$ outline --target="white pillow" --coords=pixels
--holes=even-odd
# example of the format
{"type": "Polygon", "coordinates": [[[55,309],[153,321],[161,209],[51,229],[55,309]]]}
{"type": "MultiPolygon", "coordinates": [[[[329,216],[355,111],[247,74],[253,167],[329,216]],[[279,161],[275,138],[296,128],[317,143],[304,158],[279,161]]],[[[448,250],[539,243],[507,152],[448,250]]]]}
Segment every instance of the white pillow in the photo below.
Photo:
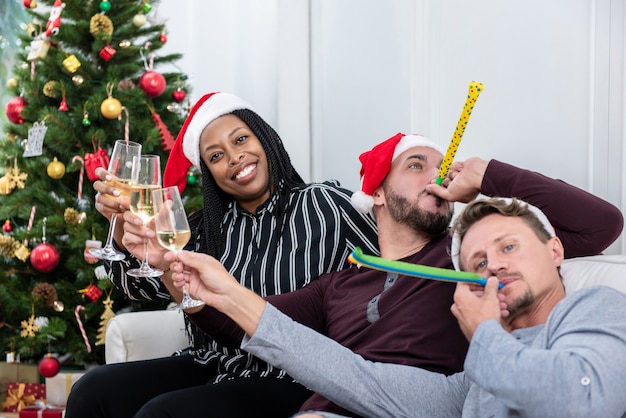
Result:
{"type": "Polygon", "coordinates": [[[178,310],[154,310],[152,311],[130,312],[120,314],[112,318],[107,324],[105,351],[105,360],[107,364],[171,356],[175,351],[187,348],[189,344],[185,331],[184,317],[182,312],[178,310]]]}
{"type": "Polygon", "coordinates": [[[584,287],[595,285],[603,285],[611,287],[626,293],[626,255],[599,255],[574,258],[565,260],[562,265],[561,270],[566,291],[569,294],[584,287]]]}

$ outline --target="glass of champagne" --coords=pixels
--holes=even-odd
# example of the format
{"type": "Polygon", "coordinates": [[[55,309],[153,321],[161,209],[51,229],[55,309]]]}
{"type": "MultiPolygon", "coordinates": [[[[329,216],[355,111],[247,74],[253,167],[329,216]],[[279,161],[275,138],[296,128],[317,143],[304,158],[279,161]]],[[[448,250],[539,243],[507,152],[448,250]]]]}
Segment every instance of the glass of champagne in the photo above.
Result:
{"type": "MultiPolygon", "coordinates": [[[[183,249],[191,237],[191,233],[183,203],[177,186],[172,186],[153,191],[153,197],[156,233],[159,243],[165,248],[175,253],[183,249]]],[[[183,298],[180,304],[172,307],[171,309],[187,309],[192,307],[201,306],[204,302],[191,298],[189,294],[186,285],[183,288],[183,298]]]]}
{"type": "MultiPolygon", "coordinates": [[[[153,191],[161,188],[161,182],[160,159],[158,155],[142,155],[133,159],[133,165],[130,190],[130,211],[142,219],[144,225],[147,226],[154,217],[153,191]]],[[[162,275],[163,271],[153,268],[149,265],[148,254],[148,241],[144,239],[144,258],[139,268],[129,270],[126,274],[136,277],[157,277],[162,275]]]]}
{"type": "MultiPolygon", "coordinates": [[[[133,158],[141,156],[141,144],[135,142],[124,140],[117,140],[114,145],[107,171],[115,178],[111,181],[106,181],[107,185],[117,188],[120,192],[122,196],[130,197],[130,186],[132,171],[133,158]]],[[[118,214],[114,213],[111,217],[107,239],[104,248],[93,248],[89,250],[90,254],[100,259],[116,261],[123,260],[126,256],[113,247],[113,238],[118,214]]],[[[114,199],[119,199],[119,197],[110,196],[114,199]]]]}

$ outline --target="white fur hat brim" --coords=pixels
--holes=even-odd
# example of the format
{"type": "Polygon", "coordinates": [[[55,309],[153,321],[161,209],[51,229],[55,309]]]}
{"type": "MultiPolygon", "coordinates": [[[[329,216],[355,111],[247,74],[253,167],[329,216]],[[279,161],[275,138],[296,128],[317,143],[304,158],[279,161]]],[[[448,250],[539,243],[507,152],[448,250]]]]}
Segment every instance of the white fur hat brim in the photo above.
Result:
{"type": "Polygon", "coordinates": [[[192,119],[188,125],[183,137],[183,151],[185,156],[196,168],[200,169],[200,162],[199,143],[202,132],[209,123],[221,116],[231,113],[236,110],[245,109],[254,110],[247,102],[232,94],[219,92],[212,94],[196,111],[192,119]]]}

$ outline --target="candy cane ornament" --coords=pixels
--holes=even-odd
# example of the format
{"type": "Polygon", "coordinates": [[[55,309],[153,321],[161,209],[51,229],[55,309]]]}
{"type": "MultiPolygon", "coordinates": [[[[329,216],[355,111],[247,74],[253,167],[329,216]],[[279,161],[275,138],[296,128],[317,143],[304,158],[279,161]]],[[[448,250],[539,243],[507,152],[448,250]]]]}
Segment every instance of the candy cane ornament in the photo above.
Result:
{"type": "MultiPolygon", "coordinates": [[[[126,117],[126,120],[124,126],[124,139],[127,143],[129,140],[129,114],[128,109],[124,106],[120,107],[124,113],[126,117]]],[[[122,120],[122,114],[120,113],[119,117],[118,115],[118,120],[122,120]]]]}
{"type": "Polygon", "coordinates": [[[75,316],[79,326],[80,331],[82,336],[88,352],[90,353],[92,351],[92,347],[91,346],[84,327],[82,322],[80,318],[79,311],[86,309],[81,305],[77,305],[75,309],[75,316]]]}
{"type": "Polygon", "coordinates": [[[82,193],[83,187],[84,173],[85,167],[84,160],[82,157],[78,156],[74,156],[72,160],[72,162],[79,161],[81,164],[80,172],[79,172],[78,193],[78,201],[82,200],[82,193]]]}
{"type": "Polygon", "coordinates": [[[33,205],[31,209],[31,211],[29,219],[27,226],[27,231],[31,231],[33,224],[35,216],[36,210],[36,205],[33,205]]]}

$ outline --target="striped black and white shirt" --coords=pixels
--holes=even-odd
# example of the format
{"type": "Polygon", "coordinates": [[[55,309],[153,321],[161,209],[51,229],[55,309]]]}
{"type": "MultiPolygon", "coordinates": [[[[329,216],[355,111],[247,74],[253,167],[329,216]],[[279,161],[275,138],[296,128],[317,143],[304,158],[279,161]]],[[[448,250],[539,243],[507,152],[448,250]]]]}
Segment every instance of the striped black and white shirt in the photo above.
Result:
{"type": "MultiPolygon", "coordinates": [[[[372,218],[361,214],[352,207],[350,200],[351,191],[340,188],[336,182],[312,183],[294,191],[290,195],[283,227],[281,229],[276,213],[276,196],[270,199],[253,214],[243,211],[234,201],[224,216],[223,229],[226,239],[225,250],[220,260],[227,270],[245,286],[262,296],[284,293],[301,288],[322,274],[342,269],[348,266],[347,257],[357,245],[370,254],[378,254],[377,235],[375,223],[372,218]]],[[[197,361],[207,364],[218,360],[224,373],[216,377],[216,382],[225,378],[251,376],[272,376],[283,377],[284,373],[238,349],[226,348],[212,341],[210,346],[196,352],[197,361]]],[[[125,271],[139,262],[132,256],[121,262],[110,262],[110,276],[115,285],[132,299],[170,299],[169,294],[158,278],[136,278],[126,275],[125,271]]],[[[190,242],[187,249],[198,249],[203,228],[197,228],[194,241],[190,242]]]]}

